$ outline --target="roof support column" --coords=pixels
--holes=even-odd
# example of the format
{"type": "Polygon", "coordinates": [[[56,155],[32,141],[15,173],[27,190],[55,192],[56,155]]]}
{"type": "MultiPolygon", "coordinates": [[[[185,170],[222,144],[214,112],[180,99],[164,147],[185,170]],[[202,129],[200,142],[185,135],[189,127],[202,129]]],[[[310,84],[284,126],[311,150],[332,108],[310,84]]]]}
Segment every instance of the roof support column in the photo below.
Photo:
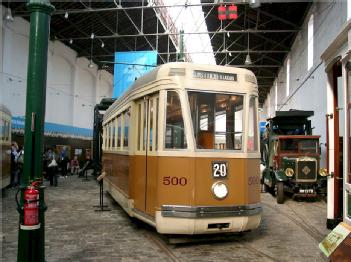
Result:
{"type": "Polygon", "coordinates": [[[21,180],[21,198],[18,210],[20,214],[19,219],[18,248],[17,261],[45,261],[45,218],[44,213],[47,208],[44,201],[44,188],[42,185],[39,189],[38,225],[30,230],[24,226],[24,214],[23,210],[24,200],[24,190],[34,181],[42,181],[42,165],[43,143],[45,112],[46,90],[48,42],[49,36],[50,20],[51,14],[54,10],[54,6],[51,5],[49,0],[30,0],[28,7],[30,14],[30,30],[27,81],[26,108],[25,129],[24,146],[25,150],[24,157],[24,166],[23,177],[21,180]]]}

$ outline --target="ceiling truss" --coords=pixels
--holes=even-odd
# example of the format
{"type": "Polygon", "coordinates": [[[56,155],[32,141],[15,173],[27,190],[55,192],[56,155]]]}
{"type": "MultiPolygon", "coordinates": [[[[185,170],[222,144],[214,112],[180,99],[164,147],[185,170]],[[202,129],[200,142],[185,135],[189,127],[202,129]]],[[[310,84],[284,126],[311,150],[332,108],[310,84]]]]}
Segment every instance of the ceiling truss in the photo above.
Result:
{"type": "MultiPolygon", "coordinates": [[[[99,2],[81,1],[66,1],[52,2],[56,9],[52,16],[51,23],[51,39],[61,41],[76,50],[79,56],[84,56],[94,61],[101,68],[113,73],[114,53],[118,51],[128,51],[153,50],[158,52],[158,64],[176,61],[179,44],[179,32],[170,18],[166,8],[178,7],[187,8],[200,5],[194,4],[169,6],[164,4],[162,0],[110,1],[99,2]]],[[[263,4],[258,8],[253,9],[249,7],[248,1],[240,1],[238,8],[238,19],[229,21],[219,21],[217,17],[217,3],[209,0],[201,0],[201,4],[205,17],[203,23],[207,24],[208,32],[197,31],[184,33],[185,35],[202,34],[209,34],[215,58],[217,64],[247,68],[253,71],[258,79],[259,91],[259,103],[263,103],[287,55],[311,4],[310,1],[293,2],[281,1],[284,3],[263,4]],[[245,58],[249,53],[253,64],[245,66],[245,58]]],[[[29,20],[29,14],[23,2],[10,2],[9,4],[15,16],[21,16],[29,20]]],[[[189,52],[185,50],[186,58],[190,61],[190,55],[198,52],[189,52]]],[[[3,6],[8,6],[7,0],[2,2],[3,6]]]]}

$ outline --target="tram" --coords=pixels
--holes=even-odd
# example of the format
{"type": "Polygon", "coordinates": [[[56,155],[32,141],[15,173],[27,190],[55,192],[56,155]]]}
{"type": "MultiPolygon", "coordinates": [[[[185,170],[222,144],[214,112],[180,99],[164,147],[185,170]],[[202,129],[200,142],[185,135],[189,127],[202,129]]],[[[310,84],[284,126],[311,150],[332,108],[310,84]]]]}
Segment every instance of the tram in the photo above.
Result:
{"type": "Polygon", "coordinates": [[[9,185],[10,184],[11,172],[11,119],[12,119],[10,111],[3,105],[0,105],[0,145],[1,149],[0,153],[1,157],[1,179],[0,184],[2,189],[9,185]]]}
{"type": "Polygon", "coordinates": [[[260,200],[260,173],[259,169],[260,157],[258,142],[258,92],[256,78],[251,71],[244,69],[212,65],[198,65],[190,63],[179,62],[162,65],[136,80],[126,93],[112,104],[104,115],[103,126],[102,162],[105,173],[104,186],[110,194],[130,216],[141,220],[155,227],[158,232],[164,234],[202,234],[246,231],[257,228],[260,224],[262,208],[260,200]]]}

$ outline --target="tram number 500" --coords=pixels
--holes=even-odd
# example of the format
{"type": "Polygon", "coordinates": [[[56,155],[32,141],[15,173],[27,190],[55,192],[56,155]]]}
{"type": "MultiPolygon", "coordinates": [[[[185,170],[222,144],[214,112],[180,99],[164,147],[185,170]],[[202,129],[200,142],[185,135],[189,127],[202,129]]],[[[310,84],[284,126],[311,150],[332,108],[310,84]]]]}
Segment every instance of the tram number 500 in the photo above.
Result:
{"type": "Polygon", "coordinates": [[[212,172],[213,178],[223,178],[227,177],[227,162],[212,162],[212,172]]]}
{"type": "Polygon", "coordinates": [[[187,179],[185,177],[165,176],[167,177],[163,177],[163,185],[168,185],[166,186],[170,185],[177,186],[175,185],[185,186],[187,183],[187,179]]]}

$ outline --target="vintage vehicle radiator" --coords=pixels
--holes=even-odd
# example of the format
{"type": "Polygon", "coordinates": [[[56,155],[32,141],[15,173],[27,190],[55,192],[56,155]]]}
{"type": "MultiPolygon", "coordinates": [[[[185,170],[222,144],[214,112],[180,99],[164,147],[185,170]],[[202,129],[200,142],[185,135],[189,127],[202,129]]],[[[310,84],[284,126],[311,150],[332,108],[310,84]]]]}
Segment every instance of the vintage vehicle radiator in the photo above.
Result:
{"type": "Polygon", "coordinates": [[[296,169],[296,181],[301,182],[315,182],[317,179],[317,160],[313,158],[299,158],[298,160],[297,158],[296,169]]]}

